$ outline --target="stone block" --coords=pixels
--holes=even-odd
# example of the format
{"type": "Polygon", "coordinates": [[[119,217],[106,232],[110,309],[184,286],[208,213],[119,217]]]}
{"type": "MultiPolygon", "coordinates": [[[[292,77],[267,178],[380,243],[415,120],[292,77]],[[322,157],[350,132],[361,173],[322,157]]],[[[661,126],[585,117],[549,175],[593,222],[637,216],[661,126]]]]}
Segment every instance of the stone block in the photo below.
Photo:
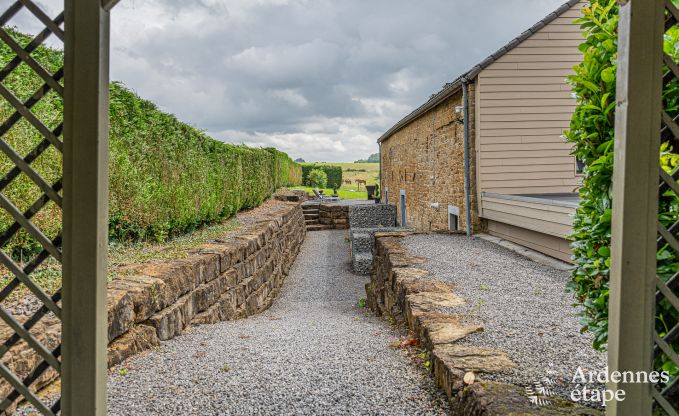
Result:
{"type": "Polygon", "coordinates": [[[182,261],[160,262],[146,263],[140,270],[141,274],[146,276],[155,277],[161,279],[166,285],[167,293],[170,298],[168,304],[172,304],[181,296],[191,291],[197,286],[198,278],[194,269],[193,264],[186,260],[182,261]]]}
{"type": "Polygon", "coordinates": [[[173,338],[181,334],[186,326],[189,324],[195,314],[194,295],[191,293],[180,298],[176,303],[169,307],[164,309],[151,317],[147,322],[156,329],[157,335],[160,340],[165,340],[173,338]]]}
{"type": "MultiPolygon", "coordinates": [[[[42,357],[37,354],[34,349],[23,340],[19,340],[2,358],[2,364],[4,365],[19,378],[23,379],[28,376],[39,363],[43,361],[42,357]]],[[[55,349],[59,344],[61,340],[61,322],[51,314],[46,316],[35,325],[31,331],[35,338],[50,351],[55,349]]],[[[44,373],[29,387],[30,391],[34,392],[45,386],[55,379],[59,375],[51,368],[44,373]]],[[[15,332],[3,322],[0,325],[0,337],[6,341],[15,332]]],[[[5,398],[13,389],[9,383],[3,379],[0,379],[0,394],[5,398]]]]}
{"type": "Polygon", "coordinates": [[[151,326],[143,325],[136,325],[116,340],[109,344],[108,351],[108,368],[119,364],[131,356],[161,344],[156,334],[156,330],[151,326]]]}
{"type": "Polygon", "coordinates": [[[109,290],[118,290],[126,292],[132,301],[136,323],[144,321],[159,310],[173,303],[175,299],[175,295],[162,279],[156,277],[146,276],[123,276],[109,283],[109,290]]]}
{"type": "Polygon", "coordinates": [[[196,313],[204,311],[217,302],[223,291],[225,290],[228,277],[227,275],[222,275],[221,277],[201,285],[193,291],[194,302],[196,313]]]}
{"type": "Polygon", "coordinates": [[[216,303],[204,311],[199,313],[194,316],[190,323],[193,325],[211,324],[219,322],[221,320],[220,315],[220,304],[216,303]]]}
{"type": "Polygon", "coordinates": [[[126,332],[131,328],[135,321],[134,306],[133,302],[128,292],[121,290],[107,290],[108,334],[108,340],[109,342],[126,332]]]}

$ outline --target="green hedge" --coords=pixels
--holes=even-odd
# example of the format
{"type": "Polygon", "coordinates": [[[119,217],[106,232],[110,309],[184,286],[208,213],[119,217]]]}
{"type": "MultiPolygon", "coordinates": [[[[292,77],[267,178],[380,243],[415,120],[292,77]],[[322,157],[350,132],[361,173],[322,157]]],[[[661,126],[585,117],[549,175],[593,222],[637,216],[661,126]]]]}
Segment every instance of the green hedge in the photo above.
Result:
{"type": "MultiPolygon", "coordinates": [[[[110,236],[113,240],[160,239],[192,230],[203,224],[221,220],[244,208],[254,207],[270,196],[277,187],[301,185],[301,166],[293,162],[286,154],[273,149],[256,149],[224,143],[210,138],[204,132],[177,120],[175,116],[162,112],[150,101],[144,100],[118,83],[112,83],[110,89],[110,236]]],[[[8,76],[4,83],[23,102],[42,85],[42,80],[22,64],[8,76]]],[[[42,193],[23,173],[2,192],[21,210],[27,209],[42,193]]],[[[40,134],[23,119],[3,137],[20,155],[25,155],[42,140],[40,134]]],[[[63,101],[51,91],[32,111],[52,130],[59,124],[63,110],[63,101]]],[[[61,175],[61,155],[51,147],[31,164],[48,183],[54,183],[61,175]]],[[[61,228],[61,212],[50,202],[34,218],[34,222],[50,237],[55,237],[61,228]]],[[[63,61],[63,52],[46,48],[40,48],[32,54],[50,72],[56,71],[63,61]]],[[[9,250],[18,257],[39,249],[38,244],[24,232],[20,232],[9,244],[9,250]]],[[[4,65],[15,56],[3,42],[0,46],[0,65],[4,65]]],[[[14,111],[5,100],[0,100],[0,119],[5,119],[14,111]]],[[[14,166],[4,154],[0,159],[2,176],[14,166]]],[[[0,228],[4,229],[14,221],[2,210],[0,214],[0,228]]],[[[11,30],[12,35],[24,46],[29,40],[27,36],[11,30]]]]}
{"type": "Polygon", "coordinates": [[[302,183],[306,186],[311,186],[308,182],[308,177],[310,172],[315,169],[319,169],[325,172],[328,178],[327,185],[328,188],[333,189],[337,188],[338,190],[342,185],[342,167],[338,166],[323,164],[306,163],[302,165],[302,183]]]}
{"type": "Polygon", "coordinates": [[[294,186],[302,184],[302,169],[301,165],[295,162],[285,153],[273,148],[267,148],[265,149],[274,156],[274,165],[272,169],[276,173],[275,182],[281,186],[294,186]]]}
{"type": "MultiPolygon", "coordinates": [[[[585,329],[593,333],[595,348],[602,348],[606,345],[608,332],[609,277],[612,209],[612,187],[616,76],[618,6],[616,0],[593,0],[579,21],[586,35],[586,40],[579,48],[584,54],[584,61],[575,68],[575,74],[568,78],[577,97],[578,104],[566,135],[568,140],[574,144],[574,152],[577,158],[585,162],[583,184],[579,191],[581,200],[574,219],[573,249],[575,266],[570,287],[576,294],[583,306],[582,322],[585,329]]],[[[679,219],[679,197],[671,192],[666,192],[661,198],[659,209],[659,220],[666,225],[679,219]]],[[[678,313],[664,300],[657,307],[656,331],[662,336],[679,321],[678,313]]],[[[679,259],[667,246],[658,251],[658,275],[666,280],[679,270],[679,259]]],[[[666,110],[673,118],[679,111],[679,84],[674,80],[663,92],[666,110]]],[[[679,159],[675,153],[678,149],[670,149],[665,142],[660,153],[661,166],[670,173],[676,171],[679,159]]],[[[673,56],[675,60],[679,58],[679,30],[675,27],[665,39],[665,51],[673,56]]],[[[677,375],[677,369],[668,358],[661,355],[655,365],[677,375]]]]}

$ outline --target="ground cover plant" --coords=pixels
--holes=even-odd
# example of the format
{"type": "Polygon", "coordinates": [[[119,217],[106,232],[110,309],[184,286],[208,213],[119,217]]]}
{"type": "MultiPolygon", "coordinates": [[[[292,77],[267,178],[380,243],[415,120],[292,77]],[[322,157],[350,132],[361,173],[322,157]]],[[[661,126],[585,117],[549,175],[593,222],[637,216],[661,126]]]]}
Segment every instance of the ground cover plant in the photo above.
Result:
{"type": "MultiPolygon", "coordinates": [[[[152,102],[142,99],[118,82],[110,85],[110,209],[109,234],[112,241],[163,240],[194,230],[202,225],[216,223],[243,209],[256,206],[272,194],[277,187],[301,185],[301,166],[290,159],[285,153],[272,149],[258,149],[224,143],[211,138],[202,131],[178,120],[175,116],[161,111],[152,102]]],[[[22,102],[34,94],[44,82],[22,63],[5,79],[4,83],[22,102]]],[[[21,155],[25,155],[42,140],[42,135],[23,119],[2,137],[21,155]]],[[[21,210],[26,210],[42,193],[29,178],[22,174],[2,191],[21,210]]],[[[63,109],[63,102],[57,94],[51,92],[31,110],[51,129],[57,128],[63,109]]],[[[31,164],[48,183],[54,184],[61,175],[61,156],[56,149],[50,147],[31,164]]],[[[32,220],[51,239],[57,235],[61,226],[61,211],[50,202],[32,220]]],[[[19,259],[39,249],[39,245],[25,232],[21,232],[4,248],[19,259]]],[[[52,74],[60,67],[63,61],[63,52],[41,46],[31,55],[52,74]]],[[[3,42],[0,46],[0,65],[4,67],[15,55],[3,42]]],[[[5,100],[0,100],[0,118],[5,119],[14,111],[5,100]]],[[[10,29],[11,35],[23,46],[30,42],[30,37],[10,29]]],[[[0,228],[6,229],[14,220],[3,210],[0,214],[0,228]]],[[[0,166],[4,176],[14,164],[2,154],[0,166]]]]}
{"type": "MultiPolygon", "coordinates": [[[[582,318],[583,329],[592,332],[594,336],[594,348],[605,348],[608,337],[608,316],[610,249],[611,236],[614,123],[616,76],[618,5],[615,0],[592,0],[579,21],[585,34],[585,42],[579,47],[585,56],[583,62],[575,67],[575,74],[568,78],[577,97],[578,104],[566,135],[568,141],[574,144],[574,155],[585,164],[583,184],[579,191],[581,200],[574,219],[573,249],[575,265],[571,287],[584,307],[582,318]]],[[[679,197],[670,190],[660,196],[659,221],[667,227],[679,218],[679,197]]],[[[662,337],[679,322],[679,313],[664,299],[657,306],[656,332],[662,337]]],[[[679,270],[679,259],[673,251],[666,246],[659,249],[657,256],[659,277],[665,281],[679,270]]],[[[679,84],[675,80],[665,87],[663,95],[667,112],[672,118],[679,113],[679,84]]],[[[679,165],[678,149],[671,149],[667,143],[662,144],[660,159],[662,168],[670,174],[676,171],[679,165]]],[[[679,30],[675,27],[666,34],[664,49],[676,61],[679,57],[679,30]]],[[[669,358],[661,354],[656,361],[656,366],[670,372],[676,377],[679,372],[669,358]]]]}

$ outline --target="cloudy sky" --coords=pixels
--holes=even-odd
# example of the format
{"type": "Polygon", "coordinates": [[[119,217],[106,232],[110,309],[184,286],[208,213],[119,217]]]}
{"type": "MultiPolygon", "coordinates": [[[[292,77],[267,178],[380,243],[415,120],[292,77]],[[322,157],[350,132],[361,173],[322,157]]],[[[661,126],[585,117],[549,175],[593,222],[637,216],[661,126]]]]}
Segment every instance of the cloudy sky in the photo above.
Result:
{"type": "MultiPolygon", "coordinates": [[[[205,0],[121,0],[112,14],[111,76],[185,121],[205,130],[216,139],[255,146],[273,146],[309,161],[354,161],[377,151],[376,139],[402,117],[421,104],[446,82],[452,80],[556,8],[566,0],[205,0]]],[[[46,9],[54,9],[57,0],[37,1],[46,9]]],[[[23,27],[31,28],[30,19],[26,19],[23,27]]],[[[0,0],[0,5],[6,5],[10,0],[0,0]]]]}

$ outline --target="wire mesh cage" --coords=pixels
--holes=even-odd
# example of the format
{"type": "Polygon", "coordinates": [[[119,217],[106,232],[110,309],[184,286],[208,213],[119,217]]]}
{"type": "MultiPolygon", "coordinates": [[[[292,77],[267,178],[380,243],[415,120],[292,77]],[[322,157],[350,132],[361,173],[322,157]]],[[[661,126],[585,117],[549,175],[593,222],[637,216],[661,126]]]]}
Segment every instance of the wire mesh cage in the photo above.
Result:
{"type": "Polygon", "coordinates": [[[64,42],[64,9],[53,18],[31,0],[20,0],[12,3],[0,16],[0,148],[0,208],[0,287],[0,343],[0,392],[2,396],[0,412],[10,410],[21,399],[25,399],[40,413],[49,415],[59,413],[60,401],[58,394],[40,398],[35,390],[55,379],[60,372],[61,328],[61,253],[63,117],[63,54],[57,45],[64,42]],[[35,36],[24,35],[16,29],[17,24],[28,21],[33,26],[43,27],[35,36]],[[48,39],[53,42],[51,48],[44,45],[48,39]]]}

